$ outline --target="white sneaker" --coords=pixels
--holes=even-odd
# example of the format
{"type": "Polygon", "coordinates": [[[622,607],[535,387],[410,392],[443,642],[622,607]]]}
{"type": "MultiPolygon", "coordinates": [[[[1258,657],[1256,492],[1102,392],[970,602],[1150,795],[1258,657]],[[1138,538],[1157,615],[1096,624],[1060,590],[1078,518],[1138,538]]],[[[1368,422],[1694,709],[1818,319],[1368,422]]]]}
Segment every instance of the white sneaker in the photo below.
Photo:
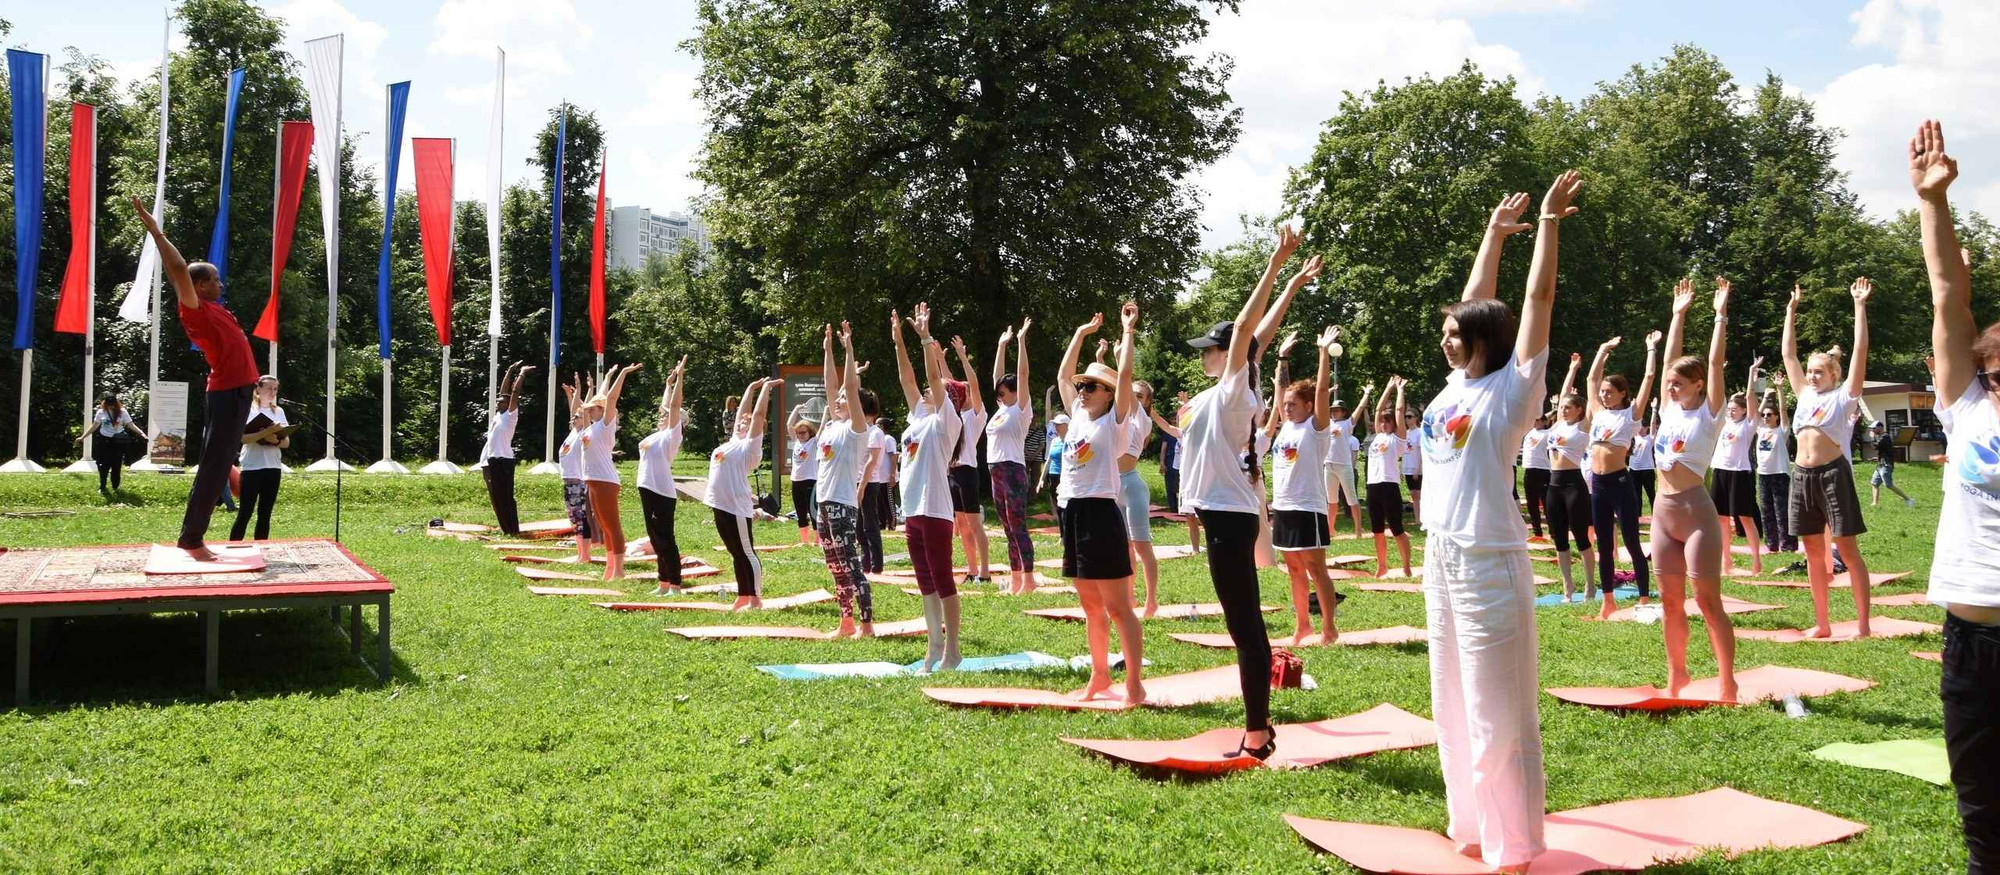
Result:
{"type": "Polygon", "coordinates": [[[1905,498],[1906,507],[1913,508],[1917,507],[1914,498],[1905,498]]]}

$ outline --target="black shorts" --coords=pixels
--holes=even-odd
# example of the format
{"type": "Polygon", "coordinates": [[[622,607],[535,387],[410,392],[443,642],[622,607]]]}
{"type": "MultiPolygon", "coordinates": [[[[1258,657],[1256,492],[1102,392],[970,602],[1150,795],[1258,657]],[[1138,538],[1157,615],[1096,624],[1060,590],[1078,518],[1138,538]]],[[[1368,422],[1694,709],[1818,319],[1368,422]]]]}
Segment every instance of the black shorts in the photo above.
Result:
{"type": "Polygon", "coordinates": [[[1739,471],[1716,468],[1712,472],[1709,494],[1719,517],[1726,518],[1742,516],[1756,518],[1760,513],[1755,494],[1755,473],[1751,471],[1739,471]]]}
{"type": "Polygon", "coordinates": [[[1116,500],[1109,498],[1073,498],[1060,515],[1061,539],[1064,553],[1062,573],[1064,577],[1097,580],[1113,580],[1131,577],[1133,573],[1124,516],[1116,500]]]}
{"type": "Polygon", "coordinates": [[[1420,492],[1422,488],[1423,476],[1420,474],[1405,474],[1403,478],[1405,486],[1413,493],[1420,492]]]}
{"type": "Polygon", "coordinates": [[[974,466],[956,466],[950,468],[948,478],[949,492],[953,509],[957,513],[980,513],[982,509],[980,499],[978,469],[974,466]]]}
{"type": "Polygon", "coordinates": [[[1843,457],[1816,468],[1793,467],[1791,491],[1789,499],[1790,533],[1796,536],[1817,535],[1830,532],[1835,537],[1857,536],[1868,531],[1862,518],[1851,462],[1843,457]]]}
{"type": "Polygon", "coordinates": [[[1399,485],[1394,482],[1371,483],[1366,486],[1366,501],[1368,508],[1371,529],[1373,533],[1380,534],[1387,530],[1397,535],[1405,535],[1402,494],[1399,485]]]}
{"type": "Polygon", "coordinates": [[[1273,547],[1279,551],[1300,551],[1326,548],[1329,540],[1328,519],[1324,513],[1292,510],[1277,510],[1273,512],[1272,529],[1273,547]]]}

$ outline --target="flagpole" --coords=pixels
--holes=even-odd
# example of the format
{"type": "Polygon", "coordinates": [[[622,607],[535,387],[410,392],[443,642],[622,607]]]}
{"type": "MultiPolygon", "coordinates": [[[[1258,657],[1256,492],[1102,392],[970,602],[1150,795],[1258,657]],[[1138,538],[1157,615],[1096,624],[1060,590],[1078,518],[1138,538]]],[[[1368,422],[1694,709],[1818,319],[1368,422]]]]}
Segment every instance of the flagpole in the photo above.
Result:
{"type": "Polygon", "coordinates": [[[327,280],[326,403],[324,419],[326,437],[325,458],[308,466],[307,471],[349,471],[351,467],[337,458],[337,400],[336,396],[339,240],[338,216],[340,187],[339,183],[344,35],[337,34],[308,41],[308,90],[317,142],[322,196],[321,204],[327,280]],[[325,53],[314,45],[332,40],[331,70],[327,69],[325,53]],[[329,125],[322,125],[322,114],[331,116],[329,125]]]}
{"type": "MultiPolygon", "coordinates": [[[[162,260],[155,251],[153,278],[148,288],[147,311],[149,326],[149,355],[146,410],[148,417],[144,456],[129,467],[135,470],[155,470],[159,467],[150,458],[154,438],[157,434],[157,422],[152,401],[159,378],[160,308],[159,293],[164,281],[162,260]]],[[[165,222],[164,191],[168,137],[169,80],[168,69],[170,56],[171,8],[164,12],[159,98],[160,120],[156,166],[156,188],[152,214],[165,222]]],[[[155,246],[148,236],[142,243],[142,272],[145,253],[155,246]]],[[[143,272],[133,280],[137,283],[144,279],[143,272]]]]}
{"type": "MultiPolygon", "coordinates": [[[[94,381],[95,270],[96,262],[98,205],[97,188],[97,127],[93,109],[89,155],[91,179],[89,250],[89,260],[86,277],[89,294],[86,306],[86,330],[84,338],[84,367],[83,406],[84,432],[82,454],[78,461],[63,470],[70,473],[95,473],[98,467],[94,457],[94,431],[91,412],[94,381]]],[[[74,147],[74,134],[72,130],[72,150],[74,147]]]]}
{"type": "MultiPolygon", "coordinates": [[[[45,470],[42,466],[27,458],[27,448],[29,401],[31,386],[33,350],[29,334],[30,344],[21,345],[21,374],[17,421],[17,450],[14,458],[0,467],[0,473],[39,473],[45,470]]],[[[44,54],[42,76],[42,94],[41,98],[43,109],[41,123],[43,148],[46,149],[46,107],[48,60],[44,54]]],[[[21,183],[18,176],[15,182],[16,201],[21,183]]],[[[15,206],[17,229],[20,223],[18,202],[15,206]]],[[[35,219],[38,223],[41,217],[38,206],[35,219]]],[[[26,330],[33,331],[30,324],[26,330]]],[[[32,286],[28,287],[32,296],[32,286]]]]}
{"type": "Polygon", "coordinates": [[[558,131],[551,187],[552,219],[551,257],[550,264],[552,285],[548,398],[545,431],[545,460],[530,470],[530,474],[560,474],[560,467],[554,462],[556,409],[558,402],[561,291],[560,284],[560,238],[562,218],[562,186],[563,158],[566,135],[567,104],[566,99],[562,102],[563,114],[558,131]]]}
{"type": "MultiPolygon", "coordinates": [[[[463,469],[447,460],[448,419],[452,354],[452,344],[442,344],[440,376],[438,452],[436,460],[422,469],[420,473],[431,474],[464,474],[463,469]]],[[[445,240],[447,263],[453,267],[447,271],[448,279],[446,287],[448,291],[455,279],[455,202],[456,141],[453,137],[450,148],[450,163],[446,185],[447,230],[445,240]]],[[[447,319],[451,315],[447,308],[447,319]]]]}
{"type": "MultiPolygon", "coordinates": [[[[280,213],[283,196],[285,163],[283,159],[284,139],[284,121],[279,121],[277,127],[277,133],[274,144],[274,191],[273,212],[274,220],[280,213]]],[[[277,351],[276,330],[272,339],[267,340],[268,365],[266,373],[277,377],[277,351]]],[[[273,284],[281,284],[281,277],[273,276],[273,284]]]]}
{"type": "Polygon", "coordinates": [[[406,105],[409,82],[389,84],[385,89],[385,190],[383,240],[378,268],[377,299],[378,354],[382,370],[381,457],[366,469],[368,473],[401,475],[410,473],[406,467],[392,458],[393,392],[393,361],[388,342],[387,293],[389,280],[388,265],[390,256],[397,182],[396,178],[402,145],[402,131],[398,109],[399,90],[406,105]]]}
{"type": "MultiPolygon", "coordinates": [[[[497,409],[497,389],[499,380],[501,275],[499,253],[501,219],[499,185],[501,173],[505,61],[505,50],[496,47],[497,60],[494,102],[489,127],[488,187],[489,269],[490,273],[488,337],[489,353],[489,382],[487,420],[490,426],[497,409]]],[[[486,461],[482,458],[474,467],[482,467],[486,461]]]]}

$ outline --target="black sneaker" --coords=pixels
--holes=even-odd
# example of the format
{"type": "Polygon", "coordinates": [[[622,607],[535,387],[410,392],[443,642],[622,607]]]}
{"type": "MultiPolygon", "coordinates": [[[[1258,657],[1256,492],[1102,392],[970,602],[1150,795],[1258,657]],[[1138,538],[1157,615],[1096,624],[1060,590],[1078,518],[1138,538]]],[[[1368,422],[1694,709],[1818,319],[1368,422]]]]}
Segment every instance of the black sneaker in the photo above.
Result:
{"type": "Polygon", "coordinates": [[[1848,567],[1842,562],[1836,562],[1834,565],[1832,570],[1835,575],[1848,573],[1848,567]]]}
{"type": "Polygon", "coordinates": [[[1779,570],[1778,574],[1803,574],[1807,572],[1807,563],[1802,560],[1791,563],[1791,564],[1779,570]]]}

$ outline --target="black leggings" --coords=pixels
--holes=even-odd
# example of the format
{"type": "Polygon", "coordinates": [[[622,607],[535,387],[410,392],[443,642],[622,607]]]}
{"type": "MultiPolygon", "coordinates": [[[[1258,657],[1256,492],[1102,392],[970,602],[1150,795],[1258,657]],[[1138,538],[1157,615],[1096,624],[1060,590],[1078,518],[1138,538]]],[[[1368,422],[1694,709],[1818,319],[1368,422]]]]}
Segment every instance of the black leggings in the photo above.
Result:
{"type": "Polygon", "coordinates": [[[1547,501],[1548,522],[1555,547],[1559,552],[1570,550],[1572,539],[1580,550],[1592,547],[1589,532],[1591,519],[1590,494],[1580,469],[1552,470],[1547,501]]]}
{"type": "Polygon", "coordinates": [[[1203,524],[1211,579],[1237,654],[1241,687],[1246,708],[1245,731],[1269,729],[1269,705],[1271,686],[1271,648],[1262,616],[1255,553],[1259,530],[1257,514],[1201,510],[1198,514],[1203,524]]]}
{"type": "Polygon", "coordinates": [[[93,440],[92,453],[97,465],[100,482],[100,491],[106,491],[107,477],[110,490],[115,490],[120,488],[124,459],[123,436],[108,438],[98,434],[93,440]]]}
{"type": "Polygon", "coordinates": [[[205,404],[203,446],[190,488],[189,499],[176,545],[187,551],[203,547],[217,500],[227,500],[229,473],[240,455],[242,424],[248,419],[253,387],[246,385],[234,389],[212,390],[207,393],[205,404]]]}
{"type": "Polygon", "coordinates": [[[860,548],[862,569],[865,573],[878,574],[883,571],[884,557],[882,531],[884,526],[885,512],[889,507],[888,493],[889,483],[869,483],[864,486],[860,508],[860,548]]]}
{"type": "Polygon", "coordinates": [[[1642,512],[1650,508],[1656,499],[1656,471],[1652,469],[1628,469],[1632,473],[1634,482],[1643,497],[1642,512]]]}
{"type": "Polygon", "coordinates": [[[1382,534],[1386,529],[1396,535],[1405,535],[1400,484],[1392,482],[1367,484],[1366,500],[1372,533],[1382,534]]]}
{"type": "Polygon", "coordinates": [[[682,571],[675,529],[676,498],[654,492],[642,486],[638,489],[646,532],[657,560],[657,580],[664,584],[678,586],[682,585],[682,571]]]}
{"type": "Polygon", "coordinates": [[[816,480],[792,480],[790,492],[794,510],[794,517],[799,528],[812,528],[816,526],[814,511],[817,503],[815,499],[816,480]]]}
{"type": "Polygon", "coordinates": [[[1527,509],[1532,525],[1534,535],[1538,537],[1543,536],[1543,519],[1546,507],[1551,470],[1544,468],[1527,468],[1524,475],[1524,486],[1527,509]]]}
{"type": "Polygon", "coordinates": [[[2000,682],[2000,627],[1980,625],[1947,613],[1943,633],[1943,676],[1940,684],[1945,743],[1968,855],[1967,875],[2000,874],[2000,682]]]}
{"type": "Polygon", "coordinates": [[[517,460],[511,457],[488,457],[481,472],[496,518],[498,527],[505,535],[516,536],[520,534],[515,488],[515,477],[517,460]]]}
{"type": "Polygon", "coordinates": [[[230,541],[239,541],[243,539],[254,510],[256,520],[254,535],[255,540],[268,540],[272,513],[278,493],[282,469],[271,468],[240,471],[239,478],[241,493],[237,515],[231,529],[230,541]]]}
{"type": "Polygon", "coordinates": [[[1648,557],[1639,539],[1639,522],[1640,509],[1638,489],[1629,469],[1615,472],[1596,475],[1591,500],[1593,525],[1599,550],[1598,555],[1599,581],[1606,593],[1613,589],[1616,552],[1613,539],[1614,521],[1633,562],[1639,597],[1650,597],[1650,578],[1648,557]]]}
{"type": "Polygon", "coordinates": [[[750,517],[736,515],[724,510],[712,508],[715,524],[725,547],[732,557],[738,596],[761,596],[761,563],[755,551],[750,517]]]}

